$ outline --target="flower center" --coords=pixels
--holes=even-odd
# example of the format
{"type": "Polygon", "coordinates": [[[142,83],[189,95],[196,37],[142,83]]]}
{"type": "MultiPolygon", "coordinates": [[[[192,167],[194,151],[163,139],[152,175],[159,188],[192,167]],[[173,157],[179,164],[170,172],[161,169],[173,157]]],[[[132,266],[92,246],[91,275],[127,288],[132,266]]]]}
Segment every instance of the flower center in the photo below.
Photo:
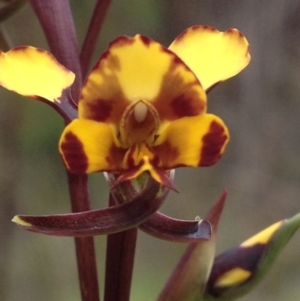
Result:
{"type": "Polygon", "coordinates": [[[148,111],[148,108],[146,104],[140,101],[138,103],[134,105],[133,112],[133,114],[135,119],[138,123],[142,123],[145,119],[147,115],[148,111]]]}
{"type": "Polygon", "coordinates": [[[124,148],[129,148],[135,144],[139,146],[143,143],[147,143],[149,145],[153,144],[155,134],[157,131],[160,123],[158,114],[155,108],[149,103],[143,100],[140,100],[128,106],[124,112],[121,120],[120,129],[120,142],[124,148]]]}

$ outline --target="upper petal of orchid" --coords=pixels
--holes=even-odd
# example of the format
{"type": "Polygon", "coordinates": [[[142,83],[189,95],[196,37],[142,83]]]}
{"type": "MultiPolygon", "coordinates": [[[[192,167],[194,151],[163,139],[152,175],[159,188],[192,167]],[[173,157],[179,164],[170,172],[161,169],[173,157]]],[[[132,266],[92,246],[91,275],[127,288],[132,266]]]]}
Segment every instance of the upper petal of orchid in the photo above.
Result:
{"type": "Polygon", "coordinates": [[[171,123],[166,129],[157,139],[153,148],[160,160],[161,167],[165,169],[170,169],[181,166],[209,166],[215,164],[219,159],[224,151],[229,139],[229,133],[227,128],[221,119],[214,115],[210,114],[205,114],[200,116],[181,118],[171,123]]]}
{"type": "Polygon", "coordinates": [[[44,50],[28,46],[15,48],[5,53],[0,51],[0,85],[19,94],[35,98],[37,97],[41,97],[50,101],[54,101],[62,95],[64,89],[68,88],[73,82],[75,78],[74,73],[68,70],[57,61],[52,54],[44,50]]]}
{"type": "Polygon", "coordinates": [[[172,50],[175,53],[187,64],[199,79],[205,91],[214,85],[231,77],[237,74],[247,66],[250,60],[249,45],[245,37],[236,29],[230,29],[224,32],[221,32],[214,28],[206,26],[193,26],[185,31],[175,39],[168,49],[172,50]]]}
{"type": "Polygon", "coordinates": [[[83,88],[81,98],[79,104],[79,117],[104,122],[115,123],[119,123],[125,109],[130,103],[142,100],[149,102],[155,107],[161,120],[173,120],[185,116],[195,116],[205,111],[206,105],[206,95],[198,80],[192,71],[173,53],[156,42],[146,37],[137,34],[135,37],[120,37],[111,43],[108,49],[102,56],[99,61],[90,74],[83,88]]]}
{"type": "Polygon", "coordinates": [[[87,173],[99,171],[113,171],[120,170],[124,155],[126,151],[122,149],[117,145],[117,141],[114,136],[113,128],[109,125],[90,120],[75,119],[66,127],[61,137],[59,144],[59,149],[66,167],[73,173],[87,173]]]}

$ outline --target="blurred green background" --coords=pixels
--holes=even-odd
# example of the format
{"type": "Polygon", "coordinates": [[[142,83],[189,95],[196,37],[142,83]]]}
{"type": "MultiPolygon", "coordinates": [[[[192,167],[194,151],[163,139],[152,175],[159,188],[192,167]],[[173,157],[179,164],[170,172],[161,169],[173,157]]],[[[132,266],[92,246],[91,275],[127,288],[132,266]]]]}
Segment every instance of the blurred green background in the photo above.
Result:
{"type": "MultiPolygon", "coordinates": [[[[248,68],[238,76],[219,86],[209,93],[209,111],[218,115],[226,121],[231,133],[231,141],[223,158],[216,166],[210,168],[177,170],[175,182],[180,194],[171,193],[161,211],[177,218],[194,219],[196,215],[204,216],[224,188],[229,190],[228,200],[221,222],[218,243],[218,253],[236,245],[272,223],[300,212],[300,2],[293,0],[212,0],[208,1],[192,0],[114,0],[111,7],[95,52],[94,63],[111,40],[120,35],[132,35],[139,33],[149,36],[167,46],[179,34],[190,25],[201,24],[210,25],[222,30],[235,27],[242,31],[250,42],[252,59],[248,68]]],[[[70,211],[65,171],[57,151],[57,143],[64,123],[49,106],[17,96],[10,92],[0,89],[0,191],[1,195],[0,226],[0,297],[2,301],[29,300],[33,301],[80,300],[73,242],[71,238],[49,237],[22,231],[9,220],[16,214],[39,214],[66,213],[70,211]]],[[[187,245],[159,241],[140,232],[138,243],[132,293],[132,301],[153,301],[156,297],[187,245]]],[[[298,232],[288,245],[267,277],[256,290],[240,300],[289,301],[300,300],[300,241],[298,232]]],[[[40,24],[28,4],[22,10],[1,25],[7,34],[13,46],[27,44],[48,49],[40,24]]],[[[71,0],[79,40],[82,44],[95,1],[71,0]]],[[[91,189],[93,208],[106,207],[108,190],[102,174],[91,175],[91,189]]],[[[99,270],[101,281],[103,277],[105,237],[96,237],[99,270]]]]}

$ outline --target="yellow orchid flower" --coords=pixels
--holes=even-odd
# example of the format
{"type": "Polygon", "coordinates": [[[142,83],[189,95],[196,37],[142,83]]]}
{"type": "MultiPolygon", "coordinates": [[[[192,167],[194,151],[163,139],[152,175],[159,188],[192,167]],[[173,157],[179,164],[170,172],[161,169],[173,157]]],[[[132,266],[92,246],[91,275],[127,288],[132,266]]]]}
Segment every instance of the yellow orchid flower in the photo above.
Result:
{"type": "MultiPolygon", "coordinates": [[[[153,40],[141,35],[133,37],[119,37],[111,43],[91,72],[83,86],[78,108],[78,119],[74,119],[64,130],[59,143],[59,149],[66,167],[73,173],[88,173],[100,171],[106,171],[120,174],[118,182],[134,179],[147,170],[157,182],[172,188],[172,184],[164,171],[183,166],[209,166],[216,163],[224,151],[229,138],[228,128],[220,118],[207,112],[207,102],[206,91],[226,79],[235,75],[248,65],[250,59],[248,42],[238,30],[232,28],[224,33],[208,26],[195,26],[188,29],[175,39],[168,49],[153,40]]],[[[18,87],[15,76],[10,69],[10,57],[18,54],[17,49],[0,57],[4,61],[0,76],[0,81],[3,86],[24,95],[45,98],[53,102],[58,102],[63,90],[67,88],[74,79],[71,73],[56,62],[47,52],[30,48],[22,47],[22,54],[15,59],[22,62],[23,71],[18,76],[20,84],[28,69],[33,75],[18,87]],[[27,54],[36,55],[36,66],[30,66],[27,54]]]]}

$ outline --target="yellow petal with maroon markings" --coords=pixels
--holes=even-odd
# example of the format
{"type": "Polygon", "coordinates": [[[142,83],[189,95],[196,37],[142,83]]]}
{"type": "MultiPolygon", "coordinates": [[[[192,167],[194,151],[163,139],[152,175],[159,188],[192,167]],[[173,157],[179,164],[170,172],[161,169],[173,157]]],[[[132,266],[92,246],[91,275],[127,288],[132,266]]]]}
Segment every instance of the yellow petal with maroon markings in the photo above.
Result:
{"type": "Polygon", "coordinates": [[[120,171],[123,159],[126,150],[120,148],[117,144],[112,127],[106,124],[88,120],[75,119],[66,127],[61,137],[59,144],[59,149],[67,169],[74,173],[87,173],[99,171],[120,171]]]}
{"type": "Polygon", "coordinates": [[[159,166],[165,169],[170,169],[181,166],[209,166],[215,164],[219,159],[224,151],[229,138],[228,130],[222,120],[216,116],[209,114],[205,114],[200,116],[181,118],[171,123],[166,129],[157,139],[153,148],[154,151],[158,156],[160,160],[159,166]]]}
{"type": "Polygon", "coordinates": [[[48,52],[44,50],[28,46],[24,46],[13,49],[5,53],[0,51],[0,84],[7,89],[25,96],[40,97],[53,101],[61,96],[64,89],[68,88],[73,82],[75,78],[74,73],[70,71],[63,66],[48,52]]]}
{"type": "Polygon", "coordinates": [[[185,116],[193,116],[202,113],[206,108],[206,95],[198,80],[192,71],[173,53],[156,42],[144,36],[137,35],[134,37],[120,37],[111,43],[108,49],[102,56],[90,74],[83,88],[81,98],[79,104],[79,117],[103,122],[114,123],[119,122],[126,107],[132,102],[145,101],[151,103],[156,109],[160,117],[161,121],[168,120],[173,120],[185,116]]]}
{"type": "Polygon", "coordinates": [[[199,79],[204,89],[207,90],[217,83],[225,80],[237,74],[247,66],[250,60],[249,45],[245,37],[236,29],[230,29],[224,32],[221,32],[214,28],[206,26],[193,26],[185,31],[175,39],[168,49],[172,50],[175,53],[187,64],[199,79]]]}

